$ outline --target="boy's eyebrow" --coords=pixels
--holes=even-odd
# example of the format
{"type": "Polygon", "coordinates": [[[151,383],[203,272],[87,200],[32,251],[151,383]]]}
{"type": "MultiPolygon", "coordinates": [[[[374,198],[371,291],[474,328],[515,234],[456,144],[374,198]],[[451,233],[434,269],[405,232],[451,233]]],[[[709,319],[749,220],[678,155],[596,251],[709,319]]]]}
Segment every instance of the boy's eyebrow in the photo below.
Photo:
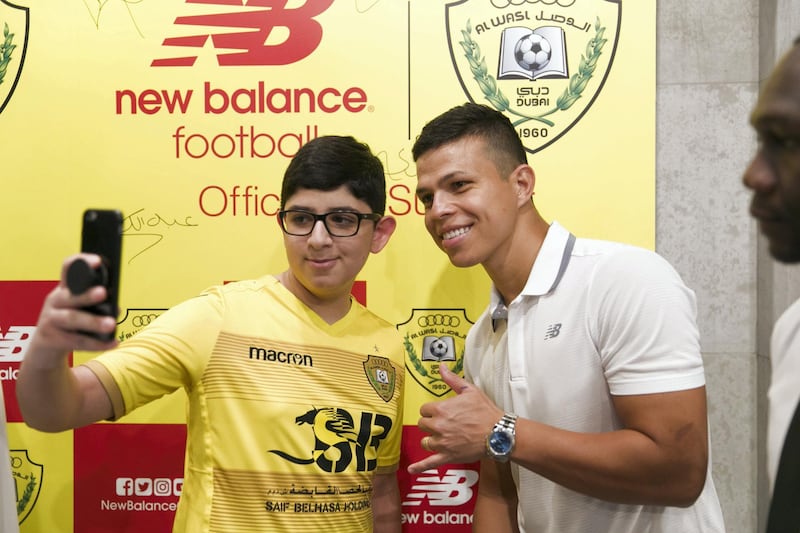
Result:
{"type": "MultiPolygon", "coordinates": [[[[335,206],[327,209],[325,212],[337,212],[341,211],[354,212],[360,212],[360,210],[353,206],[349,206],[335,206]]],[[[317,213],[317,209],[312,207],[303,205],[288,204],[285,208],[287,210],[299,210],[317,213]]]]}

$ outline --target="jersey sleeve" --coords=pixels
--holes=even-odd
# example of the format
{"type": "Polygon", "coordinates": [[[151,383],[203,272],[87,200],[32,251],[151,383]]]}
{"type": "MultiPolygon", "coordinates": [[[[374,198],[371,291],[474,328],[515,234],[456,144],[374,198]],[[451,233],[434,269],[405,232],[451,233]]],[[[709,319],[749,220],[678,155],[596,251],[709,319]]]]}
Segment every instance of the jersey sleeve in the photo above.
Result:
{"type": "Polygon", "coordinates": [[[401,452],[401,440],[403,427],[405,376],[405,362],[401,336],[392,327],[387,333],[392,335],[397,340],[392,343],[398,348],[389,359],[395,371],[395,391],[389,405],[391,409],[392,426],[387,437],[379,448],[376,474],[393,473],[399,468],[401,452]]]}
{"type": "Polygon", "coordinates": [[[113,350],[104,353],[86,364],[98,377],[108,393],[114,407],[115,420],[139,407],[181,388],[190,391],[200,379],[219,332],[222,321],[224,302],[219,291],[213,288],[196,297],[181,303],[165,312],[145,328],[113,350]]]}
{"type": "Polygon", "coordinates": [[[633,247],[625,247],[599,262],[589,283],[589,326],[595,339],[611,395],[631,395],[686,390],[703,386],[705,382],[696,317],[696,305],[695,296],[668,262],[654,252],[633,247]]]}

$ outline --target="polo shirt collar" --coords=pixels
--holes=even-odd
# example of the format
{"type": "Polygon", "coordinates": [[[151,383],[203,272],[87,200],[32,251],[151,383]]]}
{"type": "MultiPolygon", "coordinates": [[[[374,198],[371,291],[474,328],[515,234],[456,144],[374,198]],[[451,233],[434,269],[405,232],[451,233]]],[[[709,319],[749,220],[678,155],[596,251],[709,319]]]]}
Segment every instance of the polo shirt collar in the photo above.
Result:
{"type": "MultiPolygon", "coordinates": [[[[540,296],[550,293],[556,288],[562,277],[570,260],[575,241],[575,237],[557,222],[553,221],[550,226],[536,258],[527,282],[520,295],[529,296],[540,296]]],[[[507,318],[507,310],[499,293],[493,284],[490,299],[490,306],[493,321],[507,318]]]]}

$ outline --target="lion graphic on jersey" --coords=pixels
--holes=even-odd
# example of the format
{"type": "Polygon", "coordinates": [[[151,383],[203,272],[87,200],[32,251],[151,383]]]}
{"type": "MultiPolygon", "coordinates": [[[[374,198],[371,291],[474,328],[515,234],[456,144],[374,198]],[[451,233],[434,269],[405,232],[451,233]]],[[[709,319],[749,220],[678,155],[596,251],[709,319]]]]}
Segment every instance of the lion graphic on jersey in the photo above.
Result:
{"type": "Polygon", "coordinates": [[[268,451],[285,459],[295,464],[316,464],[326,471],[333,472],[341,472],[349,465],[353,458],[352,445],[363,447],[358,438],[352,415],[347,411],[340,408],[326,407],[322,408],[314,408],[295,418],[296,425],[311,425],[315,440],[315,444],[310,458],[295,457],[283,451],[273,449],[268,451]]]}

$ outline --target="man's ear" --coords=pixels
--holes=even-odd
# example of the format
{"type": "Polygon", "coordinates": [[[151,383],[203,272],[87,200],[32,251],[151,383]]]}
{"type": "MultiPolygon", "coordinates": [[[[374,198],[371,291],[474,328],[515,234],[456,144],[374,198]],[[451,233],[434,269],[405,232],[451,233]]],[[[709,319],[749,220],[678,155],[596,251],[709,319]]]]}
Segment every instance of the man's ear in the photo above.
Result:
{"type": "Polygon", "coordinates": [[[532,167],[526,164],[521,164],[511,174],[510,179],[516,188],[519,206],[529,203],[533,195],[535,186],[535,173],[532,167]]]}
{"type": "Polygon", "coordinates": [[[371,252],[376,253],[380,252],[388,242],[389,239],[395,230],[397,224],[395,218],[391,216],[383,216],[376,224],[372,237],[371,252]]]}

